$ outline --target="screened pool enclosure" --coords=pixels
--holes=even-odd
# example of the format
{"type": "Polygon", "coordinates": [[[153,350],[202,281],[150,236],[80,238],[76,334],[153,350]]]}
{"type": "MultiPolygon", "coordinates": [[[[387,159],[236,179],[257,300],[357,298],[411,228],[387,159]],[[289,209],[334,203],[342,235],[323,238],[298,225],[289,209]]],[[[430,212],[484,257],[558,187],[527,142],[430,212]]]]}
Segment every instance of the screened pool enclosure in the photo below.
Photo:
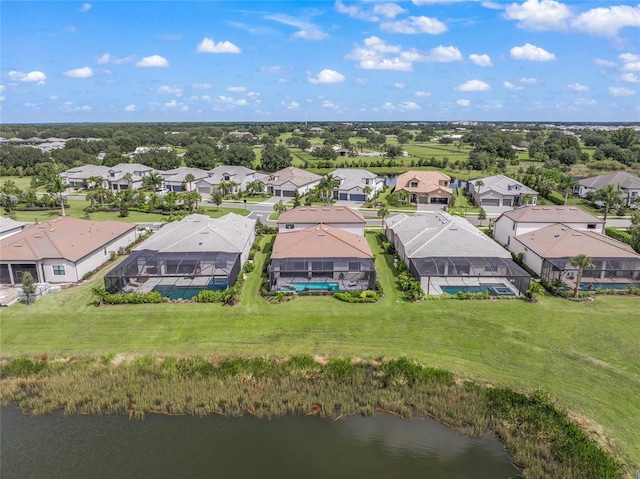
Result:
{"type": "Polygon", "coordinates": [[[369,258],[335,258],[294,258],[272,259],[269,268],[270,290],[275,291],[341,291],[374,289],[376,278],[373,260],[369,258]]]}
{"type": "Polygon", "coordinates": [[[135,252],[105,276],[105,288],[110,293],[137,292],[145,292],[156,291],[171,299],[190,299],[203,289],[214,290],[222,290],[234,285],[240,273],[240,254],[236,253],[212,252],[171,252],[165,253],[149,250],[141,250],[135,252]]]}
{"type": "Polygon", "coordinates": [[[512,260],[498,257],[426,257],[424,258],[410,258],[408,267],[413,276],[421,282],[423,290],[429,295],[454,294],[459,291],[466,292],[488,292],[490,296],[509,296],[522,295],[529,289],[530,275],[512,260]]]}
{"type": "MultiPolygon", "coordinates": [[[[631,286],[640,287],[640,259],[628,258],[590,258],[594,268],[584,270],[581,281],[581,289],[585,290],[606,289],[623,289],[631,286]]],[[[578,268],[571,264],[571,257],[544,259],[541,271],[541,278],[551,284],[561,282],[571,289],[575,288],[575,281],[577,277],[578,268]]]]}

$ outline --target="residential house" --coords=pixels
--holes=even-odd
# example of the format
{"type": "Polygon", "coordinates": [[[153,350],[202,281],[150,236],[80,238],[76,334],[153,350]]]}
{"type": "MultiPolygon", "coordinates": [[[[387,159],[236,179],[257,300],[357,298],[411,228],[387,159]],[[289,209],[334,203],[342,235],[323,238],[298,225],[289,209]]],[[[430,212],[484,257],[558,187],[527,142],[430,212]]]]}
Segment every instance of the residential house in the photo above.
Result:
{"type": "Polygon", "coordinates": [[[517,181],[510,178],[504,175],[495,175],[493,176],[471,180],[467,184],[467,189],[475,204],[481,207],[491,206],[506,207],[514,207],[527,204],[537,205],[538,192],[517,181]],[[481,181],[481,186],[476,184],[481,181]]]}
{"type": "Polygon", "coordinates": [[[260,180],[265,186],[266,192],[273,196],[285,198],[290,198],[295,197],[296,192],[301,196],[307,193],[321,182],[322,176],[294,167],[288,167],[270,174],[266,177],[260,180]]]}
{"type": "Polygon", "coordinates": [[[318,224],[311,227],[276,236],[268,269],[270,289],[274,291],[337,291],[374,289],[376,277],[372,252],[365,237],[324,224],[318,224]]]}
{"type": "Polygon", "coordinates": [[[110,293],[155,291],[172,299],[190,299],[202,290],[222,290],[234,285],[242,273],[242,267],[248,259],[250,250],[255,238],[255,220],[236,214],[230,213],[216,220],[206,215],[195,214],[189,215],[179,221],[167,224],[135,248],[131,255],[105,276],[105,287],[110,293]]]}
{"type": "Polygon", "coordinates": [[[595,267],[584,271],[580,287],[584,290],[607,289],[623,289],[630,286],[640,287],[640,254],[636,253],[630,246],[593,230],[576,229],[565,224],[559,223],[515,236],[508,247],[512,253],[521,257],[523,262],[546,282],[552,285],[561,283],[571,289],[575,288],[578,267],[571,265],[572,258],[580,254],[586,255],[595,267]]]}
{"type": "Polygon", "coordinates": [[[17,284],[22,282],[23,273],[29,271],[37,282],[64,283],[80,282],[85,274],[96,269],[111,258],[111,254],[122,251],[136,240],[136,224],[113,221],[96,221],[67,217],[55,219],[39,223],[16,234],[0,240],[0,284],[17,284]]]}
{"type": "Polygon", "coordinates": [[[451,178],[446,174],[436,171],[408,171],[398,176],[396,182],[395,191],[406,191],[410,193],[410,201],[419,204],[428,204],[447,205],[452,195],[452,191],[450,187],[451,178]]]}
{"type": "Polygon", "coordinates": [[[30,223],[23,222],[19,222],[11,218],[0,216],[0,239],[5,238],[20,232],[27,227],[30,223]]]}
{"type": "Polygon", "coordinates": [[[108,187],[108,183],[107,179],[109,175],[109,167],[88,164],[82,166],[68,169],[60,174],[63,182],[71,188],[80,189],[92,186],[87,184],[89,178],[103,178],[103,183],[99,186],[108,187]]]}
{"type": "Polygon", "coordinates": [[[279,233],[287,233],[308,228],[321,223],[324,225],[343,230],[360,236],[364,236],[364,229],[366,222],[363,215],[358,210],[346,207],[326,206],[300,206],[291,209],[280,214],[277,221],[279,233]]]}
{"type": "Polygon", "coordinates": [[[333,198],[339,200],[344,200],[362,202],[372,199],[375,195],[384,190],[385,182],[384,178],[363,169],[336,169],[331,173],[332,177],[340,180],[340,185],[333,190],[333,198]],[[367,192],[364,188],[368,188],[367,192]]]}
{"type": "Polygon", "coordinates": [[[405,214],[393,215],[385,220],[385,233],[387,238],[393,245],[397,253],[415,279],[420,282],[423,290],[427,295],[454,294],[460,291],[465,292],[487,292],[493,296],[510,296],[523,294],[528,290],[530,276],[512,260],[511,254],[474,226],[463,218],[439,211],[434,213],[409,215],[405,214]]]}
{"type": "Polygon", "coordinates": [[[227,193],[237,194],[246,190],[248,184],[266,176],[251,169],[241,166],[222,165],[208,171],[208,176],[199,180],[195,183],[198,191],[202,194],[210,195],[215,189],[219,189],[220,183],[227,183],[228,186],[232,182],[236,184],[226,189],[227,193]]]}
{"type": "Polygon", "coordinates": [[[171,191],[177,192],[197,190],[197,183],[198,181],[209,177],[209,173],[203,169],[186,167],[181,167],[174,169],[161,171],[159,172],[163,179],[164,187],[171,191]],[[186,179],[187,175],[193,175],[194,179],[191,183],[187,182],[186,179]]]}
{"type": "Polygon", "coordinates": [[[580,197],[585,198],[588,194],[611,185],[620,191],[620,196],[623,203],[629,206],[633,205],[640,196],[640,177],[623,171],[619,171],[610,174],[586,178],[578,179],[578,185],[577,192],[580,197]]]}
{"type": "Polygon", "coordinates": [[[143,187],[143,181],[144,177],[149,176],[154,169],[145,165],[134,163],[121,163],[109,168],[108,167],[106,179],[109,188],[116,191],[130,189],[138,189],[143,187]]]}
{"type": "Polygon", "coordinates": [[[508,248],[513,237],[533,231],[558,223],[563,223],[575,229],[592,231],[604,233],[604,221],[596,216],[578,207],[572,206],[522,206],[502,214],[494,223],[493,237],[498,242],[508,248]]]}

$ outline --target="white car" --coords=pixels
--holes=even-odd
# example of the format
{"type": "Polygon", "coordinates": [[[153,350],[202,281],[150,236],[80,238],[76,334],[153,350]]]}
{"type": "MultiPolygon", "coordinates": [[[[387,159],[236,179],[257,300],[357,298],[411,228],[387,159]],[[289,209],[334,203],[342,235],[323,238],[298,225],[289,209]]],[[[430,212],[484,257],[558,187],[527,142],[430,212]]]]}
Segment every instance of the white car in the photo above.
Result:
{"type": "Polygon", "coordinates": [[[158,188],[160,189],[156,189],[155,193],[158,194],[164,195],[169,193],[170,191],[166,188],[158,188]]]}

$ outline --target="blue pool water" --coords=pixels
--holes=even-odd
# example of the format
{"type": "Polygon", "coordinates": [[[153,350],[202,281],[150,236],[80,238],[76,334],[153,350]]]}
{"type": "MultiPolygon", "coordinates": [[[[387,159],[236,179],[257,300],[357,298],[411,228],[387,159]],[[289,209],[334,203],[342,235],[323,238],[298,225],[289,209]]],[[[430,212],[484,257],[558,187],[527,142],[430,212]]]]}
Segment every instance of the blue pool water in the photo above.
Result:
{"type": "Polygon", "coordinates": [[[580,289],[584,291],[592,291],[598,289],[611,289],[622,290],[626,288],[633,286],[638,286],[633,284],[609,283],[584,283],[584,282],[580,284],[580,289]]]}
{"type": "Polygon", "coordinates": [[[292,286],[297,291],[302,291],[306,290],[313,291],[339,291],[339,283],[321,282],[310,282],[308,283],[290,283],[291,288],[292,286]]]}
{"type": "Polygon", "coordinates": [[[219,291],[228,288],[228,280],[225,278],[216,278],[215,281],[211,278],[207,285],[202,287],[186,286],[177,286],[159,285],[154,288],[153,291],[158,292],[164,297],[168,297],[172,300],[181,299],[185,299],[190,300],[202,290],[206,289],[219,291]]]}
{"type": "Polygon", "coordinates": [[[459,292],[472,293],[479,293],[488,291],[491,296],[506,295],[513,296],[514,294],[512,290],[501,283],[497,283],[495,284],[486,284],[478,286],[441,286],[442,291],[448,294],[453,295],[459,292]]]}

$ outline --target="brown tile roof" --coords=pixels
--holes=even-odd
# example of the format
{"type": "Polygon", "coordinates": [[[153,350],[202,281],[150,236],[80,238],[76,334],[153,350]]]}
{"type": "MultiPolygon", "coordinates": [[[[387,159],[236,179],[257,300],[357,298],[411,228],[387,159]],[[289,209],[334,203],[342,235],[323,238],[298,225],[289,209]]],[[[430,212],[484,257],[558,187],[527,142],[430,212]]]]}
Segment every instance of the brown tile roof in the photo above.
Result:
{"type": "Polygon", "coordinates": [[[506,212],[502,215],[518,222],[539,223],[603,223],[604,221],[596,216],[576,206],[536,206],[530,205],[528,206],[522,206],[506,212]]]}
{"type": "Polygon", "coordinates": [[[448,187],[441,185],[440,182],[446,182],[450,184],[451,178],[447,175],[438,171],[408,171],[398,176],[395,189],[398,190],[405,190],[414,193],[429,193],[439,189],[446,193],[451,194],[452,190],[448,187]],[[411,187],[409,183],[413,180],[418,180],[418,187],[411,187]]]}
{"type": "Polygon", "coordinates": [[[326,206],[300,206],[282,213],[277,220],[278,224],[291,223],[320,223],[329,224],[352,223],[360,223],[365,224],[364,216],[357,210],[346,207],[326,206]]]}
{"type": "Polygon", "coordinates": [[[280,186],[287,182],[290,182],[296,186],[303,186],[321,180],[323,176],[294,167],[288,167],[271,174],[261,181],[265,184],[276,186],[280,186]]]}
{"type": "Polygon", "coordinates": [[[331,257],[346,258],[374,258],[367,241],[364,237],[322,224],[300,230],[277,235],[273,246],[272,259],[296,258],[327,258],[331,257]]]}
{"type": "Polygon", "coordinates": [[[540,256],[546,258],[558,258],[573,257],[579,254],[584,254],[592,258],[633,258],[640,259],[640,255],[633,250],[630,246],[600,233],[582,230],[575,230],[564,224],[555,224],[531,232],[516,236],[515,239],[540,256]]]}
{"type": "Polygon", "coordinates": [[[51,258],[55,259],[62,258],[75,262],[79,260],[96,250],[103,247],[118,237],[136,228],[135,224],[112,221],[96,221],[67,217],[60,218],[40,223],[0,241],[0,259],[4,261],[33,261],[51,258]]]}

